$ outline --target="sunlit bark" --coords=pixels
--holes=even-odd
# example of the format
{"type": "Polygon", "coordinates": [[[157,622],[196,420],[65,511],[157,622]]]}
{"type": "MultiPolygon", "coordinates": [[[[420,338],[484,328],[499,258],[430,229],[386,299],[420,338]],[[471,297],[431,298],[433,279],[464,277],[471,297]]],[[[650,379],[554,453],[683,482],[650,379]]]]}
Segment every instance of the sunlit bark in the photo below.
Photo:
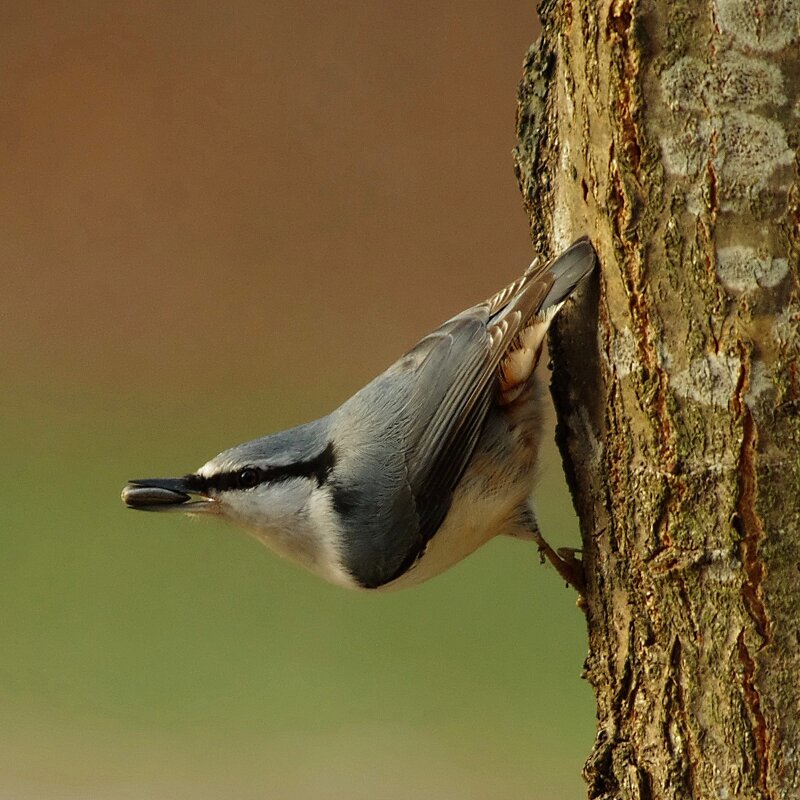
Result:
{"type": "Polygon", "coordinates": [[[800,798],[800,240],[798,145],[800,141],[800,2],[796,0],[613,0],[569,0],[542,4],[543,37],[529,52],[519,102],[518,176],[538,249],[554,252],[582,233],[591,235],[603,270],[579,308],[559,321],[552,348],[560,444],[582,525],[589,643],[586,673],[597,698],[597,741],[585,768],[589,798],[800,798]]]}

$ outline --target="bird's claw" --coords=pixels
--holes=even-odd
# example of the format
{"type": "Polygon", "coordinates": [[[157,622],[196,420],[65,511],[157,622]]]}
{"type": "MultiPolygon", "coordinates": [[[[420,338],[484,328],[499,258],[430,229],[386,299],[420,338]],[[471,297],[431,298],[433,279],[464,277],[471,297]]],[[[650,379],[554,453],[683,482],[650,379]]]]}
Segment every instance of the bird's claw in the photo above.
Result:
{"type": "Polygon", "coordinates": [[[543,563],[545,558],[551,563],[561,577],[583,597],[585,593],[585,575],[582,561],[575,555],[582,552],[579,548],[560,547],[556,552],[547,542],[537,529],[534,535],[543,563]]]}

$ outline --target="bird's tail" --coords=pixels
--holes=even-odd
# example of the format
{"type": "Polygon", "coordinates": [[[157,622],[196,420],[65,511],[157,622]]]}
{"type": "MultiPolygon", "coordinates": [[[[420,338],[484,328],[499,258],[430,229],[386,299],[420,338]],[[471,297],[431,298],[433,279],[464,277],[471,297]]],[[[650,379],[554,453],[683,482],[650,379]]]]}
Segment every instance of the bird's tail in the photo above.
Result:
{"type": "MultiPolygon", "coordinates": [[[[499,366],[499,403],[504,406],[514,401],[525,388],[538,363],[547,329],[564,302],[580,283],[594,268],[596,259],[595,252],[589,240],[585,238],[577,241],[550,263],[534,262],[521,280],[504,290],[512,295],[495,318],[495,327],[505,334],[500,345],[502,355],[499,366]]],[[[503,298],[502,292],[495,297],[503,298]]]]}
{"type": "Polygon", "coordinates": [[[578,285],[594,268],[596,259],[594,248],[588,238],[584,237],[576,241],[548,265],[548,271],[554,278],[553,284],[541,303],[538,310],[539,314],[545,313],[552,307],[565,301],[578,285]]]}

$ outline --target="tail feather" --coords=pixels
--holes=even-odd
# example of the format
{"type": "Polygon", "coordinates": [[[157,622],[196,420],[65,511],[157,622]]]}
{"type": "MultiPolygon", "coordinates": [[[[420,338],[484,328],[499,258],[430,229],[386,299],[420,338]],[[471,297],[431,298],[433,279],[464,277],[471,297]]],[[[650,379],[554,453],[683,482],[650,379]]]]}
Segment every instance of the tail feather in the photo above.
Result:
{"type": "Polygon", "coordinates": [[[539,313],[546,312],[548,308],[564,301],[584,278],[594,269],[596,257],[594,249],[588,238],[584,237],[575,242],[549,265],[549,271],[554,277],[554,282],[539,308],[539,313]]]}
{"type": "Polygon", "coordinates": [[[523,285],[498,318],[515,313],[520,319],[513,339],[505,349],[499,367],[499,392],[498,402],[504,406],[512,402],[522,393],[538,363],[547,330],[552,320],[567,298],[595,265],[595,252],[587,238],[577,241],[552,262],[546,265],[533,264],[525,275],[523,285]]]}

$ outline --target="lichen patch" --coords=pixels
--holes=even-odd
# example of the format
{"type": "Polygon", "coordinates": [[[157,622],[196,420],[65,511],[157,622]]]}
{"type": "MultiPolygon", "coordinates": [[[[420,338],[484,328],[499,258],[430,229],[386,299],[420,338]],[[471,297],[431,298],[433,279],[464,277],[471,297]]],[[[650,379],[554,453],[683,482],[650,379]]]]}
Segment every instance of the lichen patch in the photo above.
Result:
{"type": "MultiPolygon", "coordinates": [[[[692,361],[688,368],[672,376],[671,385],[677,394],[703,404],[719,408],[726,408],[737,390],[741,371],[741,363],[739,358],[728,354],[708,354],[692,361]]],[[[761,360],[751,362],[747,390],[743,397],[745,403],[751,410],[755,408],[761,395],[774,389],[768,368],[761,360]]]]}
{"type": "MultiPolygon", "coordinates": [[[[742,111],[728,110],[711,118],[690,117],[679,135],[668,136],[662,139],[662,150],[665,166],[670,173],[697,180],[709,162],[714,167],[721,210],[743,211],[747,208],[753,194],[774,184],[772,179],[777,169],[786,169],[786,180],[779,183],[787,187],[790,177],[790,166],[794,160],[794,151],[789,147],[785,130],[777,120],[742,111]],[[714,154],[710,146],[713,138],[717,141],[714,154]]],[[[696,198],[689,197],[690,208],[699,203],[699,189],[695,189],[696,198]]]]}
{"type": "Polygon", "coordinates": [[[797,340],[800,335],[800,308],[796,305],[792,304],[783,309],[775,318],[772,327],[773,338],[782,347],[789,345],[797,340]]]}
{"type": "Polygon", "coordinates": [[[724,354],[708,354],[691,362],[688,368],[672,376],[671,384],[678,395],[691,399],[703,404],[721,408],[726,408],[736,388],[741,363],[738,358],[724,354]]]}
{"type": "Polygon", "coordinates": [[[718,248],[716,263],[717,274],[720,281],[727,289],[737,292],[747,292],[762,288],[772,288],[778,285],[788,273],[788,258],[774,258],[766,254],[759,254],[755,248],[740,246],[718,248]]]}
{"type": "Polygon", "coordinates": [[[771,391],[775,388],[767,368],[763,361],[758,360],[752,362],[750,371],[748,388],[744,395],[745,404],[755,413],[759,399],[764,394],[771,391]]]}
{"type": "Polygon", "coordinates": [[[738,45],[760,52],[774,52],[800,40],[800,0],[760,0],[756,3],[751,0],[716,0],[716,19],[720,29],[731,36],[738,45]]]}
{"type": "Polygon", "coordinates": [[[709,107],[726,105],[741,110],[754,110],[764,106],[782,106],[787,102],[781,70],[774,64],[749,57],[734,51],[729,51],[710,64],[693,57],[683,57],[662,75],[661,85],[667,104],[673,111],[684,111],[705,112],[709,107]]]}
{"type": "Polygon", "coordinates": [[[614,370],[618,378],[624,378],[639,368],[638,349],[632,331],[626,327],[616,332],[610,341],[608,354],[604,351],[602,340],[600,344],[600,351],[603,355],[608,367],[614,370]]]}
{"type": "Polygon", "coordinates": [[[766,186],[773,174],[779,167],[792,165],[794,158],[794,151],[789,147],[785,130],[779,121],[750,113],[732,111],[724,116],[719,127],[720,141],[719,147],[721,166],[721,176],[731,183],[740,183],[742,188],[747,187],[762,188],[766,186]]]}

